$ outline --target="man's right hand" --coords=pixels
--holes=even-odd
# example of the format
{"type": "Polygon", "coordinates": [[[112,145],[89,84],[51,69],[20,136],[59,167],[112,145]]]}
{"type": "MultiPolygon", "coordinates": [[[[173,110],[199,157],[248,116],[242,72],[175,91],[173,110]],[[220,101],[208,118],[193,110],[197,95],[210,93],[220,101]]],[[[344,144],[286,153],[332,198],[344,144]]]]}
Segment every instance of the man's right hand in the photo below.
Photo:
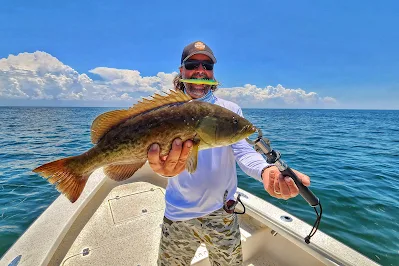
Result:
{"type": "Polygon", "coordinates": [[[180,138],[176,138],[172,144],[172,148],[167,156],[160,156],[160,149],[158,144],[152,144],[148,152],[148,160],[151,167],[153,171],[157,173],[166,177],[173,177],[177,175],[182,172],[185,168],[186,162],[191,150],[193,143],[191,140],[187,140],[183,144],[180,138]]]}

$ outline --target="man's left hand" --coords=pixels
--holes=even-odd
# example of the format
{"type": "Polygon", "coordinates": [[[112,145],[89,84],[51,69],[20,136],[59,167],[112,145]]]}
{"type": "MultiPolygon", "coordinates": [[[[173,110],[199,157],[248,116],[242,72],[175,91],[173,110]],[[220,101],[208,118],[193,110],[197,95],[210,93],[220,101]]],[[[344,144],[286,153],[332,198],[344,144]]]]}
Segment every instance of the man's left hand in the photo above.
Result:
{"type": "MultiPolygon", "coordinates": [[[[267,192],[273,197],[287,200],[287,199],[295,197],[299,194],[298,188],[294,182],[291,177],[282,175],[276,166],[272,166],[266,169],[265,169],[262,175],[264,187],[267,192]]],[[[296,174],[301,181],[305,186],[310,186],[310,178],[306,175],[299,172],[293,169],[292,169],[296,174]]]]}

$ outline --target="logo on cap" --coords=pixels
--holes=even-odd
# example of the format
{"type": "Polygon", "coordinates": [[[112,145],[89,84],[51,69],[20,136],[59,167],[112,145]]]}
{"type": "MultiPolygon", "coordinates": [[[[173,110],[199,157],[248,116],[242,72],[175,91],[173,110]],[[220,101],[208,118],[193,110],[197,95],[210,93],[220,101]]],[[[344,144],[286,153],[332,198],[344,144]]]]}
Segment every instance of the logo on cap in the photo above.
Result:
{"type": "Polygon", "coordinates": [[[195,48],[199,50],[204,50],[205,48],[205,44],[201,42],[196,42],[194,45],[195,48]]]}

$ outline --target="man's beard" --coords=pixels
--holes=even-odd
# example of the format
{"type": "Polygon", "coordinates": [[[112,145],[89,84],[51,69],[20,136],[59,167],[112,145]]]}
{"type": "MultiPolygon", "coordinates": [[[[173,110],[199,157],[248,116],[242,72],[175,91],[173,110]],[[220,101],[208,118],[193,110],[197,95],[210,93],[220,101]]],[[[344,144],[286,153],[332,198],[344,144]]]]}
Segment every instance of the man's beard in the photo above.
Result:
{"type": "MultiPolygon", "coordinates": [[[[195,84],[185,83],[186,92],[192,97],[196,99],[205,96],[209,91],[211,89],[211,85],[197,84],[195,84]]],[[[194,79],[211,79],[205,74],[194,74],[189,78],[194,79]]]]}

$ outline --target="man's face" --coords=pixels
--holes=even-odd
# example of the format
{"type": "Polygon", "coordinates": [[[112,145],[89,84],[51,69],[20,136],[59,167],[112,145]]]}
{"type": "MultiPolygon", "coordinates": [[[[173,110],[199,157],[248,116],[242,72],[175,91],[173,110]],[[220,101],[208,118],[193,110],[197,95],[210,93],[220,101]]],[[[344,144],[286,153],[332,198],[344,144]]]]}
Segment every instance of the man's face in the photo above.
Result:
{"type": "MultiPolygon", "coordinates": [[[[183,79],[214,79],[213,70],[208,70],[203,68],[202,64],[200,64],[199,67],[192,70],[188,70],[183,66],[180,67],[180,71],[183,79]]],[[[186,92],[194,99],[200,98],[207,94],[211,87],[210,85],[185,83],[186,92]]],[[[186,61],[192,60],[205,61],[213,62],[207,55],[202,54],[196,54],[192,56],[186,61]]]]}

